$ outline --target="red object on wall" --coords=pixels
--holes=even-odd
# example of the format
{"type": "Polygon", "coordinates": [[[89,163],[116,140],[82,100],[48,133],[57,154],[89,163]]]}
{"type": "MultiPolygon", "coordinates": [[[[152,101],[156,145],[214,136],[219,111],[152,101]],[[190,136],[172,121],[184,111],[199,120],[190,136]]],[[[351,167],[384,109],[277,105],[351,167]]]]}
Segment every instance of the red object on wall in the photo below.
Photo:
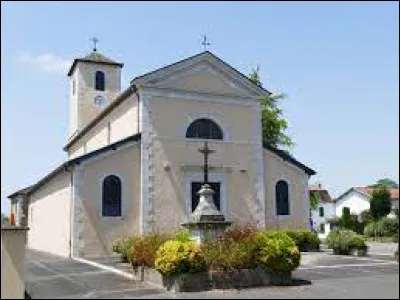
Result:
{"type": "Polygon", "coordinates": [[[11,225],[15,225],[15,216],[13,212],[11,212],[10,219],[10,223],[11,225]]]}

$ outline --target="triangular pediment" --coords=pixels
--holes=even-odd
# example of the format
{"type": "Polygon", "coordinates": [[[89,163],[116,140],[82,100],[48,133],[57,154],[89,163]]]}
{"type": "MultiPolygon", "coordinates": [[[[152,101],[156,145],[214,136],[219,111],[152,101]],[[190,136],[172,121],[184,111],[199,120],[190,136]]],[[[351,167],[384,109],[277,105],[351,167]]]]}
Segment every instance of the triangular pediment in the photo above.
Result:
{"type": "Polygon", "coordinates": [[[229,65],[224,62],[209,52],[205,52],[198,55],[176,63],[157,70],[134,79],[132,83],[146,87],[150,87],[180,91],[202,93],[218,95],[234,96],[244,98],[259,98],[260,96],[269,92],[251,82],[248,78],[229,65]]]}

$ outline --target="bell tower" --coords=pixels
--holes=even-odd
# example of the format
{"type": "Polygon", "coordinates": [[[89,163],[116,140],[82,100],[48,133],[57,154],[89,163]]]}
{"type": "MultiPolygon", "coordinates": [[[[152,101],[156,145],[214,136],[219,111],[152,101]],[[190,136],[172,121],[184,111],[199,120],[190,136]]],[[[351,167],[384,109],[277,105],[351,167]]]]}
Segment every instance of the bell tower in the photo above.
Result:
{"type": "Polygon", "coordinates": [[[109,103],[113,101],[121,92],[121,71],[123,64],[110,59],[99,53],[96,47],[97,39],[93,38],[94,47],[92,52],[83,58],[75,58],[68,72],[69,80],[70,119],[69,126],[69,139],[73,138],[78,133],[107,107],[109,103]]]}

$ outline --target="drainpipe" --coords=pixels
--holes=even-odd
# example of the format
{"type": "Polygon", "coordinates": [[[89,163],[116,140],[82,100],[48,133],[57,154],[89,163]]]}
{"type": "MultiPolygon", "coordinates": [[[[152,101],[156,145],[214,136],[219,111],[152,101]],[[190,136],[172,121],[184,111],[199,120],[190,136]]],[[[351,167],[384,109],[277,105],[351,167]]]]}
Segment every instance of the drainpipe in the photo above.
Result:
{"type": "Polygon", "coordinates": [[[69,244],[69,257],[72,257],[72,244],[73,224],[73,204],[74,206],[73,199],[74,192],[73,189],[73,168],[70,168],[68,164],[65,167],[64,165],[64,170],[69,173],[70,173],[70,186],[71,184],[70,192],[71,190],[70,199],[70,206],[69,215],[70,225],[69,244]]]}

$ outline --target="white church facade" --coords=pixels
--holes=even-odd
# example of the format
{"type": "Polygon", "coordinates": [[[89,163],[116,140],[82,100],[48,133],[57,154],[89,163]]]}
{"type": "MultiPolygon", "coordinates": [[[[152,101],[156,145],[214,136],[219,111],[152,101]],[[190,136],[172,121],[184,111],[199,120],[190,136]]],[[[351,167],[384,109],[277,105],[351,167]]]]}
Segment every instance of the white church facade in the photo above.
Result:
{"type": "Polygon", "coordinates": [[[121,70],[123,65],[94,51],[86,57],[75,59],[68,73],[70,84],[70,137],[63,149],[69,154],[66,162],[32,185],[10,195],[12,212],[18,216],[16,221],[29,226],[27,247],[65,256],[90,256],[110,253],[110,242],[119,235],[176,230],[187,219],[199,201],[196,193],[203,179],[203,156],[197,151],[206,140],[215,153],[209,156],[209,181],[215,192],[215,204],[228,221],[238,224],[249,224],[269,228],[310,228],[310,214],[308,180],[316,172],[283,151],[262,143],[260,97],[269,93],[209,51],[203,52],[133,79],[127,89],[121,92],[121,70]]]}

